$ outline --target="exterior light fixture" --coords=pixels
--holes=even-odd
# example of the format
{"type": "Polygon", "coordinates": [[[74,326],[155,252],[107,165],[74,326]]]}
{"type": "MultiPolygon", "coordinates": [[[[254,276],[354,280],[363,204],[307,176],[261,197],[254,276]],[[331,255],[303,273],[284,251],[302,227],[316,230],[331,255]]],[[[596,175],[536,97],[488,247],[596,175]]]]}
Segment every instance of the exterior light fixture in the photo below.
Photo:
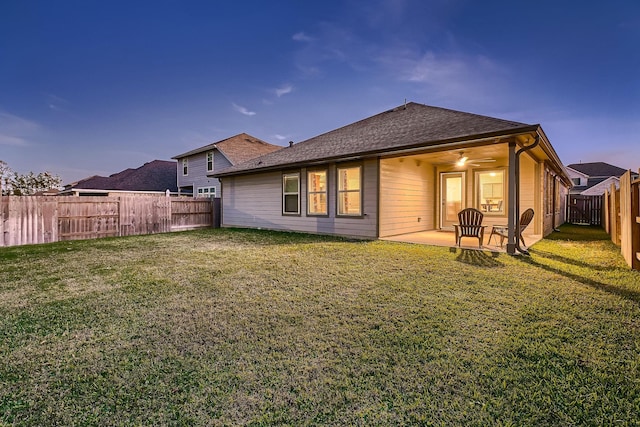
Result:
{"type": "Polygon", "coordinates": [[[462,155],[462,153],[461,152],[461,157],[459,159],[456,163],[457,166],[464,166],[466,162],[468,159],[468,157],[462,155]]]}

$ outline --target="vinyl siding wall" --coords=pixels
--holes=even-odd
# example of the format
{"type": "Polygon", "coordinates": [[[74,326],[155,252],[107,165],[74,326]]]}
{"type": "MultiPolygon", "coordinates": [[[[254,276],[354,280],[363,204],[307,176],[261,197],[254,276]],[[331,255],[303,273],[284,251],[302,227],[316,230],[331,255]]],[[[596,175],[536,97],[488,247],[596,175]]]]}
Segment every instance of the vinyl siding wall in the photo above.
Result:
{"type": "Polygon", "coordinates": [[[307,168],[289,169],[283,171],[228,177],[223,178],[222,227],[236,227],[259,228],[345,236],[361,238],[377,238],[377,220],[378,162],[376,158],[357,163],[348,163],[344,166],[362,164],[362,195],[363,215],[359,217],[336,217],[336,164],[316,166],[308,170],[328,169],[328,216],[307,216],[307,168]],[[300,172],[300,215],[282,215],[282,174],[300,172]]]}
{"type": "Polygon", "coordinates": [[[569,191],[568,187],[564,186],[561,181],[556,179],[556,175],[545,163],[540,163],[539,171],[540,187],[539,193],[542,199],[540,204],[542,207],[543,221],[542,228],[543,226],[542,234],[546,236],[554,231],[554,226],[562,225],[566,220],[565,214],[566,210],[566,197],[569,191]],[[551,210],[551,205],[548,203],[547,192],[552,185],[554,180],[557,180],[558,189],[556,196],[556,201],[555,212],[549,212],[547,204],[551,210]],[[545,179],[545,175],[549,175],[550,179],[545,179]]]}
{"type": "Polygon", "coordinates": [[[435,214],[434,216],[436,190],[435,181],[435,168],[430,164],[417,161],[411,158],[396,159],[385,159],[380,161],[380,180],[381,184],[380,197],[380,237],[430,230],[435,229],[435,214]]]}
{"type": "MultiPolygon", "coordinates": [[[[207,177],[207,173],[212,173],[207,171],[207,152],[201,152],[188,157],[188,175],[183,175],[182,158],[177,159],[178,163],[177,177],[178,184],[178,188],[193,186],[194,197],[197,193],[197,189],[201,187],[216,187],[216,197],[221,197],[221,189],[219,180],[216,178],[207,177]]],[[[226,157],[216,150],[214,150],[214,171],[219,171],[232,165],[226,158],[226,157]]]]}

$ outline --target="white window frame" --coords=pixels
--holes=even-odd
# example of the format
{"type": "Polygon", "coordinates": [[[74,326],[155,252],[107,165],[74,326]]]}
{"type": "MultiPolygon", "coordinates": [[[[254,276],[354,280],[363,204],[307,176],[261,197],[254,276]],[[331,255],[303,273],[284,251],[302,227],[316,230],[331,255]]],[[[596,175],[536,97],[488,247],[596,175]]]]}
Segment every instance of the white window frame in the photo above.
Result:
{"type": "Polygon", "coordinates": [[[182,163],[182,172],[183,176],[188,176],[188,158],[183,158],[182,163]]]}
{"type": "Polygon", "coordinates": [[[307,215],[312,216],[324,216],[328,215],[328,169],[320,169],[318,170],[311,170],[307,172],[307,215]],[[324,174],[325,182],[325,189],[321,191],[313,190],[311,187],[312,183],[311,176],[314,174],[324,174]],[[322,196],[324,194],[325,204],[324,211],[312,211],[312,200],[313,196],[318,195],[322,196]]]}
{"type": "Polygon", "coordinates": [[[336,207],[336,215],[346,217],[359,217],[363,215],[363,194],[362,190],[363,184],[363,169],[361,165],[352,165],[346,166],[337,167],[336,174],[337,178],[336,187],[336,194],[337,198],[336,207]],[[341,189],[340,172],[344,170],[348,170],[351,169],[357,169],[359,176],[359,183],[357,189],[341,189]],[[353,213],[341,212],[341,196],[350,193],[359,193],[359,204],[357,213],[353,213]]]}
{"type": "Polygon", "coordinates": [[[299,171],[294,173],[284,173],[282,176],[282,215],[300,215],[300,175],[299,171]],[[291,196],[294,195],[298,198],[297,199],[296,211],[286,211],[286,196],[291,196]],[[287,179],[293,178],[294,176],[297,180],[297,187],[295,192],[289,192],[285,191],[287,179]]]}
{"type": "Polygon", "coordinates": [[[214,187],[198,187],[196,193],[197,197],[210,197],[215,198],[216,196],[216,187],[212,186],[214,187]]]}
{"type": "Polygon", "coordinates": [[[210,151],[206,153],[206,160],[207,168],[207,172],[213,172],[214,168],[214,152],[212,151],[210,151]]]}
{"type": "Polygon", "coordinates": [[[495,216],[507,216],[507,176],[505,168],[495,168],[497,169],[475,170],[475,177],[476,187],[475,192],[476,208],[482,211],[484,215],[495,216]],[[500,174],[502,177],[502,194],[496,196],[492,196],[493,202],[496,198],[502,202],[499,210],[492,211],[492,209],[496,207],[493,205],[484,207],[487,209],[483,209],[483,204],[481,188],[482,184],[480,178],[480,174],[490,174],[492,173],[500,174]]]}

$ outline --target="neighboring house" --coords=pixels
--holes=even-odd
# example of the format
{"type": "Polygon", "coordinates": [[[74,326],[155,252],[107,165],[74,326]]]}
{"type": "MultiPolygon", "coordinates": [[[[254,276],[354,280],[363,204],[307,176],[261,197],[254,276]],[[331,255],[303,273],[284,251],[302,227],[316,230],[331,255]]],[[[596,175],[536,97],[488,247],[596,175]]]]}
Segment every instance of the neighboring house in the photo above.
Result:
{"type": "Polygon", "coordinates": [[[178,161],[177,183],[179,192],[204,197],[220,197],[220,185],[219,180],[208,175],[248,160],[283,148],[282,146],[273,145],[245,133],[241,133],[232,137],[201,147],[173,157],[178,161]]]}
{"type": "MultiPolygon", "coordinates": [[[[574,186],[570,189],[570,194],[576,194],[588,196],[593,195],[600,195],[604,194],[606,190],[610,189],[612,184],[619,189],[620,178],[627,170],[602,162],[595,162],[591,163],[583,163],[571,164],[567,166],[567,171],[574,186]]],[[[639,175],[632,173],[632,180],[639,175]]]]}
{"type": "Polygon", "coordinates": [[[58,194],[63,195],[86,196],[106,196],[124,194],[166,194],[167,189],[170,193],[177,193],[176,176],[176,161],[153,160],[136,169],[127,169],[108,177],[98,176],[93,176],[64,186],[64,189],[58,194]]]}
{"type": "Polygon", "coordinates": [[[36,196],[58,196],[61,190],[53,188],[51,189],[49,189],[42,191],[37,192],[32,195],[36,196]]]}
{"type": "MultiPolygon", "coordinates": [[[[515,227],[516,213],[533,207],[535,216],[530,226],[536,234],[547,235],[564,222],[566,195],[571,184],[564,167],[540,126],[520,123],[414,103],[410,103],[212,174],[222,181],[222,226],[262,228],[357,237],[371,239],[431,230],[452,230],[460,210],[466,207],[476,207],[484,212],[484,224],[488,226],[503,224],[515,227]]],[[[513,239],[507,243],[507,251],[514,254],[517,244],[513,239]]]]}

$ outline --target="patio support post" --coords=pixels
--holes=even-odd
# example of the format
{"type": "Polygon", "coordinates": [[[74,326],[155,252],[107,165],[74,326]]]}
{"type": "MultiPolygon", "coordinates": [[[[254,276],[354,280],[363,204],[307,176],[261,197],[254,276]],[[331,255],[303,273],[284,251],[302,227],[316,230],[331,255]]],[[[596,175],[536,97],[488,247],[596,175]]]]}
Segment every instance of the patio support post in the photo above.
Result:
{"type": "Polygon", "coordinates": [[[515,218],[516,212],[516,203],[517,193],[516,189],[517,183],[517,172],[516,163],[518,160],[516,154],[516,142],[514,140],[509,142],[508,146],[509,160],[508,194],[508,228],[507,253],[512,255],[515,254],[516,248],[515,218]]]}

